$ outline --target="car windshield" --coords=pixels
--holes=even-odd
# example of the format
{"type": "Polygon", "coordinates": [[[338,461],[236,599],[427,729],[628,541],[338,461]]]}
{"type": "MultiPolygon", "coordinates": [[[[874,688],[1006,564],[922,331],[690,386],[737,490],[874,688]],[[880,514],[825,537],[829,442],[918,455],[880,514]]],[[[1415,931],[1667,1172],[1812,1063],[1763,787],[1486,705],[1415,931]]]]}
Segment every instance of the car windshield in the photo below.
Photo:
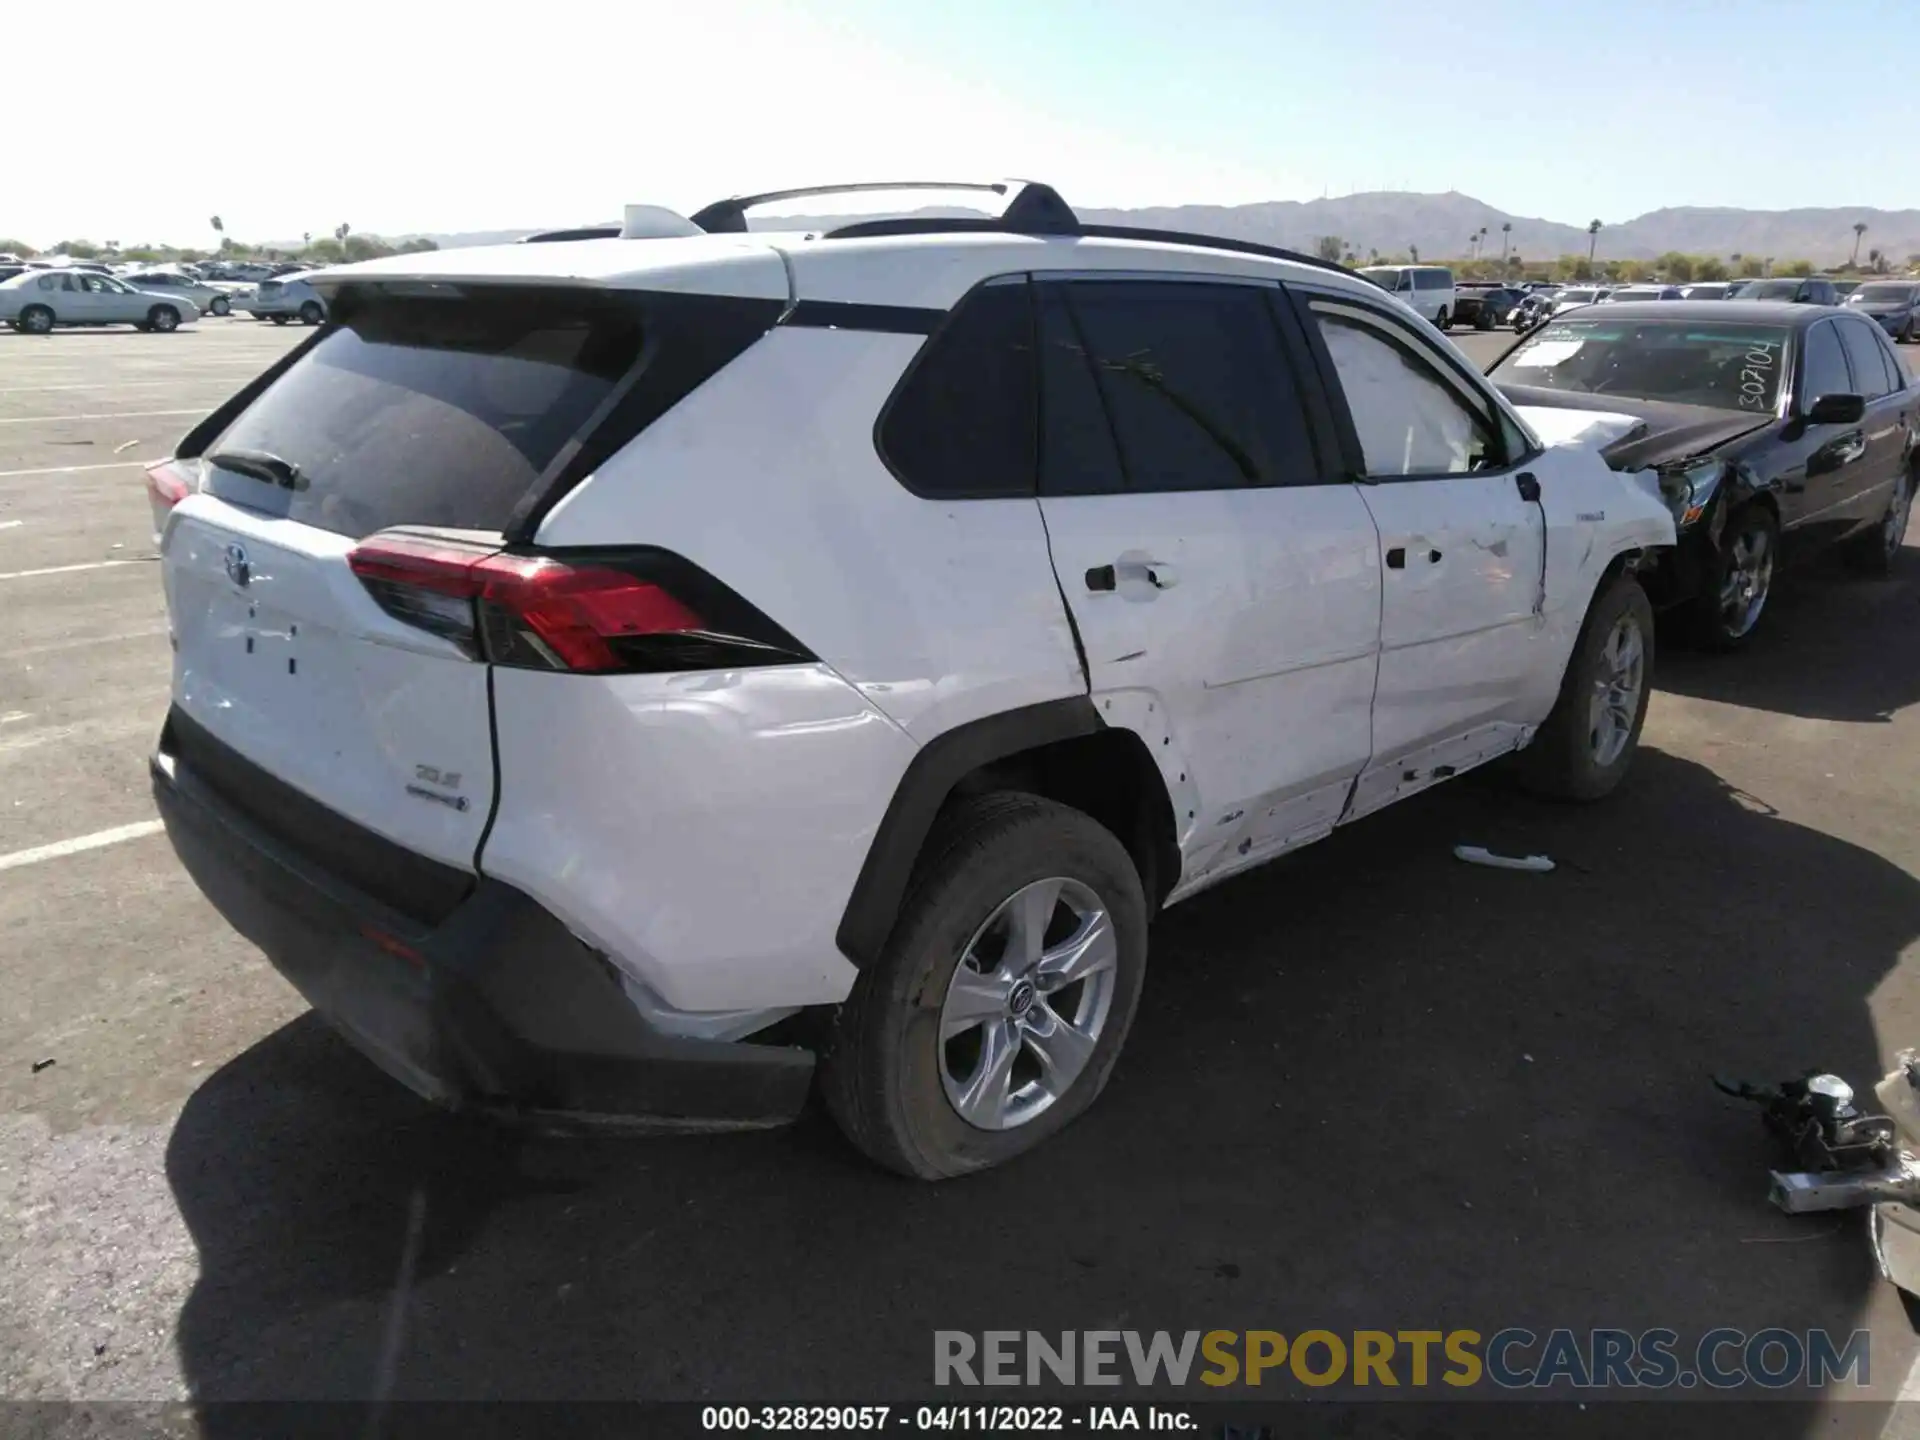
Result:
{"type": "Polygon", "coordinates": [[[1862,285],[1850,293],[1849,303],[1913,304],[1920,295],[1920,286],[1892,283],[1874,283],[1862,285]]]}
{"type": "Polygon", "coordinates": [[[1777,402],[1789,330],[1781,326],[1654,320],[1571,319],[1555,322],[1521,344],[1491,374],[1496,383],[1599,395],[1605,394],[1760,413],[1772,413],[1777,402]]]}

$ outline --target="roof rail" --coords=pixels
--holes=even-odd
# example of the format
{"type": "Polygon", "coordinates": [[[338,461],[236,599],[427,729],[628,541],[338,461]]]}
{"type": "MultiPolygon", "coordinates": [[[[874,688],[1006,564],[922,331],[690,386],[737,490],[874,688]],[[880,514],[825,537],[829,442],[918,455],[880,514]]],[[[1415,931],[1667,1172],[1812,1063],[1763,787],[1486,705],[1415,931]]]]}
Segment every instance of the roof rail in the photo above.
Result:
{"type": "Polygon", "coordinates": [[[742,233],[747,230],[746,211],[766,204],[816,196],[894,191],[939,190],[992,193],[1011,197],[1001,215],[989,224],[1037,233],[1071,233],[1078,228],[1077,216],[1053,188],[1039,182],[1010,180],[995,182],[914,181],[858,183],[798,188],[730,198],[712,203],[691,215],[692,222],[711,233],[742,233]]]}
{"type": "Polygon", "coordinates": [[[605,225],[552,230],[539,232],[522,237],[518,243],[548,243],[619,237],[623,231],[620,225],[605,225]]]}
{"type": "Polygon", "coordinates": [[[1010,215],[999,218],[931,218],[915,217],[855,222],[825,233],[825,239],[944,233],[993,233],[1039,235],[1057,235],[1183,245],[1255,255],[1350,275],[1354,273],[1349,267],[1320,257],[1250,241],[1198,233],[1125,226],[1081,224],[1037,226],[1010,221],[1010,215]]]}

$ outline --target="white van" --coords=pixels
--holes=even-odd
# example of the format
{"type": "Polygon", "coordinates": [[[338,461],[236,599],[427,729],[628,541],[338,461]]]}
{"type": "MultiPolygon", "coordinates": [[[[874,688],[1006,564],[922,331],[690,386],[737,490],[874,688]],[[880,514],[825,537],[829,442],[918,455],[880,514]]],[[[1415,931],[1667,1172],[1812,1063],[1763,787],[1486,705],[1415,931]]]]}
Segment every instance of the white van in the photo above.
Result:
{"type": "Polygon", "coordinates": [[[1440,266],[1409,265],[1405,266],[1373,266],[1361,268],[1358,273],[1392,294],[1444,331],[1449,328],[1455,309],[1455,278],[1450,269],[1440,266]]]}

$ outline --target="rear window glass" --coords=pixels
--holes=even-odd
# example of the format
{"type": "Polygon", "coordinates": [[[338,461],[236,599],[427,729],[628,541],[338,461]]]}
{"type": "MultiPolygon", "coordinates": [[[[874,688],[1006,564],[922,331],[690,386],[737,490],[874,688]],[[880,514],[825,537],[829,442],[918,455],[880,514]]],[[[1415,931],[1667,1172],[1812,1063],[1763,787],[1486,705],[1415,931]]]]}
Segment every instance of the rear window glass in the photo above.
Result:
{"type": "Polygon", "coordinates": [[[990,283],[967,298],[928,346],[890,406],[882,428],[882,446],[895,471],[915,493],[932,499],[1032,495],[1035,488],[1037,387],[1035,377],[1032,304],[1026,283],[990,283]]]}
{"type": "Polygon", "coordinates": [[[356,538],[398,524],[499,531],[550,464],[595,413],[640,355],[642,335],[638,312],[567,292],[523,291],[510,297],[378,298],[351,309],[318,344],[283,375],[203,453],[215,464],[208,486],[222,498],[356,538]],[[216,468],[222,450],[275,456],[298,471],[293,489],[216,468]]]}

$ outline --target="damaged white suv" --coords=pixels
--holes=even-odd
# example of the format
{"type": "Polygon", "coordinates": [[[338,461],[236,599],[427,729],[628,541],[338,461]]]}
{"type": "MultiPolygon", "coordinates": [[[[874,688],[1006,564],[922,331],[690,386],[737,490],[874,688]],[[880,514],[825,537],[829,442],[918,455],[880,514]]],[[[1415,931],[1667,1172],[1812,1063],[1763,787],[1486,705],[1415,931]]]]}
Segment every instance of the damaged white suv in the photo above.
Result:
{"type": "Polygon", "coordinates": [[[1658,491],[1511,407],[1436,330],[1339,266],[1234,241],[1083,225],[1050,188],[1008,182],[999,219],[868,220],[825,233],[748,232],[742,199],[683,218],[635,206],[623,235],[399,256],[315,275],[329,322],[202,424],[151,474],[175,652],[172,706],[153,763],[157,798],[179,856],[212,900],[355,1045],[430,1098],[557,1123],[748,1127],[792,1118],[815,1084],[854,1143],[882,1165],[927,1178],[978,1170],[1033,1147],[1088,1107],[1104,1085],[1133,1019],[1156,910],[1508,751],[1547,792],[1591,800],[1621,783],[1649,697],[1653,625],[1634,570],[1674,533],[1658,491]]]}

